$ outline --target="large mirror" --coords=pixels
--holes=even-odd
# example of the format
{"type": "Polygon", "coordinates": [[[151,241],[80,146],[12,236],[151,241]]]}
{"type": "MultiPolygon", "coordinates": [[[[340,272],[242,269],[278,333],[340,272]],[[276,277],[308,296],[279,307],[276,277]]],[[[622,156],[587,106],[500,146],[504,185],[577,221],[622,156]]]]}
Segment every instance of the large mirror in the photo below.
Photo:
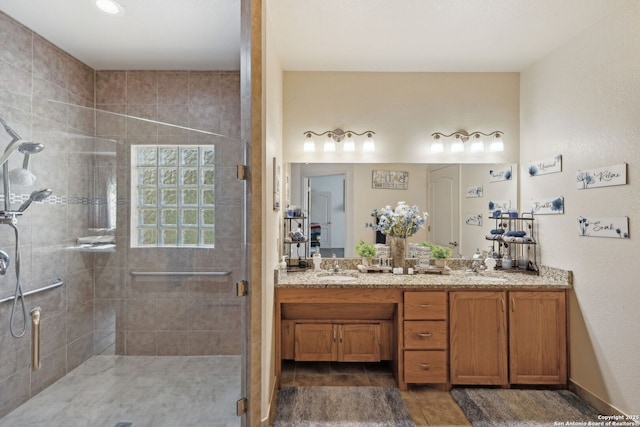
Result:
{"type": "Polygon", "coordinates": [[[314,227],[314,237],[319,237],[319,244],[310,251],[320,250],[323,256],[355,257],[355,243],[361,240],[372,243],[376,241],[376,232],[364,225],[374,220],[372,212],[387,205],[395,206],[398,201],[404,201],[429,213],[427,226],[408,239],[409,243],[428,241],[451,247],[455,255],[470,258],[477,249],[484,250],[490,248],[490,242],[484,238],[495,226],[491,209],[518,208],[518,168],[516,164],[446,164],[324,163],[292,163],[285,166],[286,179],[285,206],[300,206],[314,227]]]}

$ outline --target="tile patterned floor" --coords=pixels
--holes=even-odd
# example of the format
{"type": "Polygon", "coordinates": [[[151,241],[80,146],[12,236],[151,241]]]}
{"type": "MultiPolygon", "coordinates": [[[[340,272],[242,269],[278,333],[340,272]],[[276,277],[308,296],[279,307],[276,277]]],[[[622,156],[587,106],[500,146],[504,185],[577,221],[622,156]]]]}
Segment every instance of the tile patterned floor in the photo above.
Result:
{"type": "MultiPolygon", "coordinates": [[[[390,366],[384,363],[345,363],[323,362],[298,362],[284,361],[281,380],[283,387],[290,386],[396,386],[390,366]]],[[[439,427],[452,426],[467,426],[471,425],[448,392],[434,387],[426,386],[410,386],[409,390],[401,394],[417,426],[435,426],[439,427]]]]}
{"type": "Polygon", "coordinates": [[[113,427],[120,423],[131,423],[131,427],[163,427],[192,426],[223,427],[240,426],[240,418],[235,415],[235,403],[240,395],[241,356],[95,356],[0,420],[0,427],[16,427],[20,426],[39,427],[113,427]]]}

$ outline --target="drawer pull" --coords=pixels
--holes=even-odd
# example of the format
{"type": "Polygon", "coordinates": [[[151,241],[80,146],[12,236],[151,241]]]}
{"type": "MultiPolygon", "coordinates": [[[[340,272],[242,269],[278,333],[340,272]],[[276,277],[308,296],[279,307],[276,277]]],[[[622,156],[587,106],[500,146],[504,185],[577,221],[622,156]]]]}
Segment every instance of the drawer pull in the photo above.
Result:
{"type": "Polygon", "coordinates": [[[429,304],[419,304],[419,307],[422,308],[429,308],[433,305],[429,304]]]}
{"type": "Polygon", "coordinates": [[[423,333],[419,333],[417,334],[421,337],[430,337],[433,335],[429,332],[421,332],[423,333]]]}
{"type": "Polygon", "coordinates": [[[431,368],[431,364],[421,363],[419,364],[421,368],[425,370],[429,370],[431,368]]]}

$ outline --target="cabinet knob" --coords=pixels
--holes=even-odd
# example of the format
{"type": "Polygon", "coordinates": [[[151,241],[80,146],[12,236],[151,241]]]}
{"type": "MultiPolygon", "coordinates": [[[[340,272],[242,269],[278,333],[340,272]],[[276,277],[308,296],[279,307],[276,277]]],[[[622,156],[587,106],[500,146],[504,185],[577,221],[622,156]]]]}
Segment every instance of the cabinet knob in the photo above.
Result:
{"type": "Polygon", "coordinates": [[[423,363],[421,363],[419,364],[421,368],[425,370],[429,370],[431,368],[431,364],[423,363]]]}
{"type": "Polygon", "coordinates": [[[422,332],[417,334],[421,337],[430,337],[433,335],[429,332],[422,332]]]}
{"type": "Polygon", "coordinates": [[[422,308],[427,308],[431,307],[431,304],[419,304],[419,307],[422,308]]]}

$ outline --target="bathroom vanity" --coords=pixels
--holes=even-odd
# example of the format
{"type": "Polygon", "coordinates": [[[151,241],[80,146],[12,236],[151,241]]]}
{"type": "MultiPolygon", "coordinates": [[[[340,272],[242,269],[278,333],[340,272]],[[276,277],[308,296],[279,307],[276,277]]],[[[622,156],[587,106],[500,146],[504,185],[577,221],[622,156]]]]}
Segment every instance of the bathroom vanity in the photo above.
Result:
{"type": "Polygon", "coordinates": [[[450,275],[395,275],[388,273],[333,274],[310,271],[293,273],[275,286],[276,374],[279,381],[282,360],[364,362],[391,361],[393,372],[400,389],[405,390],[410,383],[442,384],[446,388],[459,384],[510,386],[514,384],[525,384],[567,386],[567,293],[571,286],[571,273],[542,267],[540,276],[517,273],[493,273],[484,275],[454,270],[450,275]]]}

